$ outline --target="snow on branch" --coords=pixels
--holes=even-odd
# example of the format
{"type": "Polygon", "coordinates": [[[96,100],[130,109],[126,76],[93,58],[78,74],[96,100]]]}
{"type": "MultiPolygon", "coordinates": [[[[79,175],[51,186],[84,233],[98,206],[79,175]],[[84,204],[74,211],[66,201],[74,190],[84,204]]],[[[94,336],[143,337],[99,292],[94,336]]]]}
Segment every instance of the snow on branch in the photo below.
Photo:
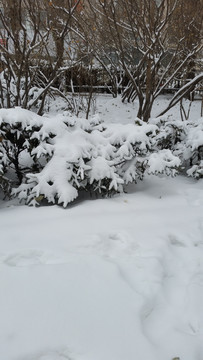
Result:
{"type": "Polygon", "coordinates": [[[168,105],[158,116],[158,117],[163,115],[164,114],[170,109],[174,106],[188,93],[195,89],[195,86],[203,80],[203,72],[199,74],[198,75],[188,82],[177,91],[171,100],[168,105]]]}

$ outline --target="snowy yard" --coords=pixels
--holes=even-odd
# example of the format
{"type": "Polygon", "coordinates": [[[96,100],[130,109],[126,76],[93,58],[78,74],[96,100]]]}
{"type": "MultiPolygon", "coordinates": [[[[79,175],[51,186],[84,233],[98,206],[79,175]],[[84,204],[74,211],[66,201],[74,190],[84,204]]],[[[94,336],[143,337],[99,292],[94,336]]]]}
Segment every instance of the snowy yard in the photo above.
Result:
{"type": "MultiPolygon", "coordinates": [[[[174,178],[149,176],[136,185],[130,185],[127,193],[121,194],[109,199],[79,199],[65,209],[56,205],[33,208],[22,205],[18,206],[16,201],[0,201],[0,360],[199,360],[203,357],[203,180],[196,181],[188,177],[178,176],[174,178]]],[[[105,121],[126,123],[133,122],[133,107],[119,107],[118,100],[103,99],[99,107],[105,121]]],[[[200,114],[200,102],[196,102],[192,109],[193,118],[198,118],[200,114]]]]}

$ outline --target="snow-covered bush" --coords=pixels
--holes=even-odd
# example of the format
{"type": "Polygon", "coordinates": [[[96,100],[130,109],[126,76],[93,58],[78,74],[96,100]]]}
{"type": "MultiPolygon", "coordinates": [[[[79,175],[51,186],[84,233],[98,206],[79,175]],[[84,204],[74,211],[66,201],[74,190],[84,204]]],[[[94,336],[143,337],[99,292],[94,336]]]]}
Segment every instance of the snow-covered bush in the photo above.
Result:
{"type": "Polygon", "coordinates": [[[196,120],[191,120],[183,121],[171,119],[170,117],[162,117],[150,120],[150,123],[158,125],[159,131],[156,138],[157,140],[157,147],[160,149],[170,149],[174,155],[180,159],[182,168],[188,175],[198,179],[203,177],[203,118],[196,120]]]}
{"type": "Polygon", "coordinates": [[[4,167],[0,166],[0,189],[2,189],[4,194],[6,195],[4,196],[9,196],[11,189],[11,187],[9,179],[3,175],[3,168],[4,167]]]}
{"type": "Polygon", "coordinates": [[[198,179],[203,177],[203,118],[201,118],[195,122],[191,121],[187,121],[187,135],[185,139],[184,149],[183,153],[183,157],[186,164],[188,177],[189,176],[191,176],[198,179]]]}
{"type": "Polygon", "coordinates": [[[149,123],[152,124],[156,124],[159,130],[156,139],[156,143],[158,148],[161,149],[170,149],[174,151],[177,150],[178,146],[185,138],[186,132],[187,132],[187,128],[186,123],[180,120],[176,120],[172,118],[169,116],[163,116],[154,119],[150,119],[149,123]]]}
{"type": "Polygon", "coordinates": [[[44,165],[35,154],[36,149],[44,146],[46,147],[45,154],[48,155],[47,149],[48,144],[46,143],[47,137],[45,131],[41,136],[40,130],[43,123],[43,118],[27,110],[16,107],[18,108],[8,109],[0,109],[0,159],[1,173],[4,177],[14,182],[21,183],[27,172],[32,171],[39,171],[44,165]]]}
{"type": "Polygon", "coordinates": [[[162,129],[156,124],[148,124],[138,119],[135,124],[124,125],[120,124],[103,124],[97,115],[88,120],[74,117],[67,113],[53,117],[42,117],[21,108],[0,109],[0,134],[1,138],[0,149],[0,164],[1,175],[9,181],[13,181],[12,194],[30,204],[35,204],[44,198],[53,203],[61,203],[65,206],[76,198],[80,189],[84,189],[91,192],[96,192],[106,195],[122,191],[125,184],[143,178],[145,173],[152,174],[164,173],[174,175],[181,162],[169,149],[158,148],[156,139],[160,139],[162,129]],[[21,184],[17,187],[16,179],[21,184]]]}

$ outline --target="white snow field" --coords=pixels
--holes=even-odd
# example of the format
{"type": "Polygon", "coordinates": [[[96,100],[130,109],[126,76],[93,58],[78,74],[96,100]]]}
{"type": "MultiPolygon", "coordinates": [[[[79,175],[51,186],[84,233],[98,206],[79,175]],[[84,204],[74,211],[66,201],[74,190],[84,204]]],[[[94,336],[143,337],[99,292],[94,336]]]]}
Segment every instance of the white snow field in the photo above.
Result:
{"type": "Polygon", "coordinates": [[[87,200],[66,209],[55,206],[32,208],[24,206],[3,206],[0,210],[0,320],[0,359],[5,360],[129,360],[155,360],[179,358],[185,360],[202,360],[203,353],[203,181],[195,182],[191,179],[179,177],[174,179],[150,177],[132,189],[130,193],[117,196],[111,199],[87,200]]]}
{"type": "MultiPolygon", "coordinates": [[[[174,178],[149,176],[136,185],[130,185],[127,194],[121,194],[109,199],[89,199],[77,200],[65,209],[56,205],[37,208],[19,205],[14,201],[0,201],[0,360],[196,360],[203,360],[203,181],[180,176],[174,178]]],[[[103,111],[106,104],[100,105],[103,111]]]]}

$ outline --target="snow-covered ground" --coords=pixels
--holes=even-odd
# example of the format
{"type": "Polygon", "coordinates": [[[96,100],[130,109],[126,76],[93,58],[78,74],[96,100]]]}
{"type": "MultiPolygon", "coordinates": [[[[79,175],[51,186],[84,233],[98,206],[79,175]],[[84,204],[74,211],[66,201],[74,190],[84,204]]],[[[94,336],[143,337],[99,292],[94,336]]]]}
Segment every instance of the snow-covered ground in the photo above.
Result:
{"type": "MultiPolygon", "coordinates": [[[[0,360],[169,360],[180,358],[180,360],[202,360],[203,356],[203,180],[195,181],[189,178],[179,176],[174,179],[150,176],[138,184],[129,186],[128,193],[116,196],[110,199],[88,199],[78,200],[66,209],[55,205],[36,208],[16,205],[16,201],[0,201],[0,360]]],[[[133,106],[123,107],[116,99],[103,98],[98,105],[102,116],[107,122],[133,122],[133,106]]],[[[199,103],[193,106],[191,116],[199,117],[199,103]]],[[[178,116],[177,107],[173,113],[178,116]]]]}
{"type": "MultiPolygon", "coordinates": [[[[104,95],[99,97],[96,101],[97,109],[103,119],[107,122],[115,123],[117,122],[121,122],[125,124],[130,123],[134,123],[135,117],[138,110],[138,102],[137,98],[133,103],[128,103],[122,104],[120,98],[113,98],[108,95],[104,95]]],[[[171,93],[166,95],[162,95],[155,100],[154,106],[152,110],[152,117],[155,117],[164,110],[167,106],[172,97],[171,93]]],[[[191,118],[199,119],[201,112],[201,100],[197,99],[190,106],[190,102],[184,99],[183,104],[187,114],[188,110],[191,118]]],[[[178,104],[168,111],[167,115],[171,116],[174,118],[180,118],[180,105],[178,104]]]]}

